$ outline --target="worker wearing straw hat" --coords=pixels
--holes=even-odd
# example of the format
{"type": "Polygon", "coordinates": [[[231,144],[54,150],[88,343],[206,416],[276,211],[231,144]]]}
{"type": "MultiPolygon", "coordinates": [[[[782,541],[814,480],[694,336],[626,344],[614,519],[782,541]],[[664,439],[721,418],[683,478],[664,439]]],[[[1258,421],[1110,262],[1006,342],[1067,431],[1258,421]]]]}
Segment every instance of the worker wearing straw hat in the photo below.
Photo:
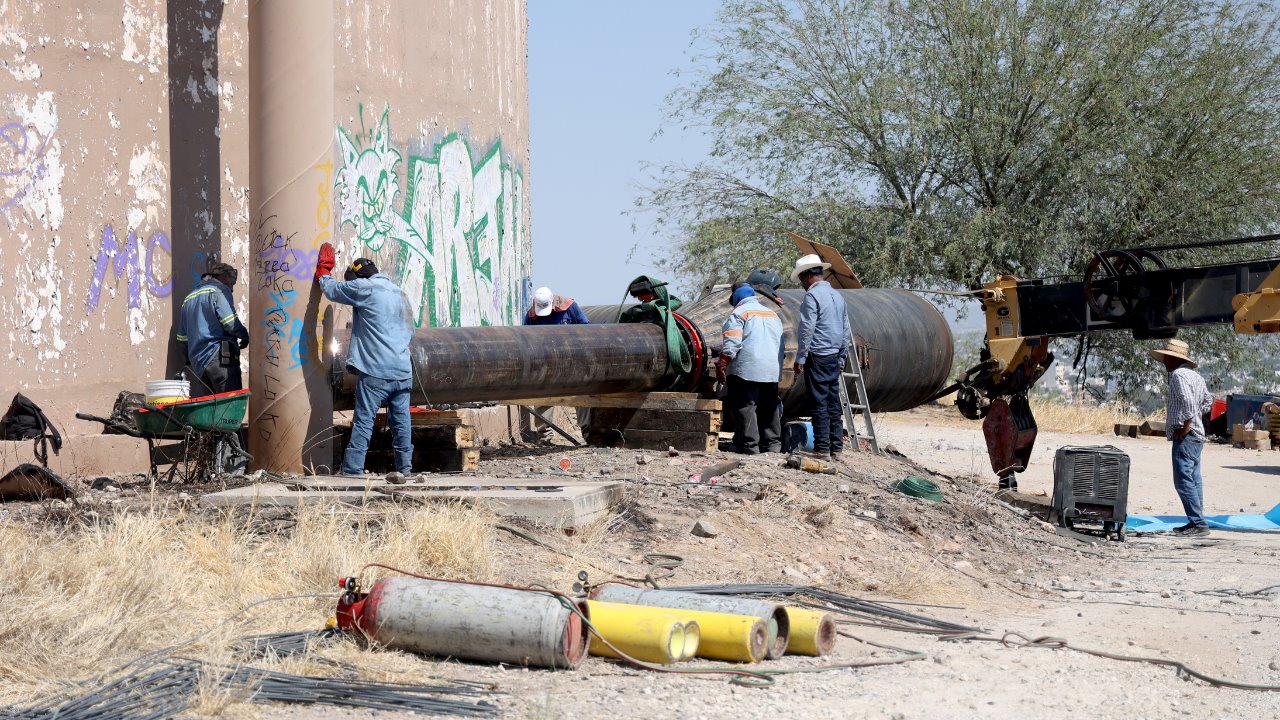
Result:
{"type": "Polygon", "coordinates": [[[798,260],[791,277],[805,288],[806,294],[802,304],[797,353],[793,368],[797,375],[803,374],[808,395],[813,405],[811,417],[814,437],[814,456],[836,459],[843,448],[844,429],[840,393],[845,354],[850,342],[845,300],[823,277],[823,273],[832,266],[822,261],[817,254],[808,254],[798,260]]]}
{"type": "Polygon", "coordinates": [[[1175,534],[1186,536],[1201,536],[1209,534],[1203,511],[1203,481],[1201,473],[1201,456],[1206,438],[1201,416],[1210,410],[1213,400],[1201,375],[1196,372],[1197,363],[1190,358],[1188,344],[1182,340],[1170,339],[1164,348],[1152,350],[1152,355],[1163,363],[1169,374],[1169,390],[1166,415],[1166,433],[1172,444],[1173,482],[1188,519],[1186,524],[1174,530],[1175,534]]]}

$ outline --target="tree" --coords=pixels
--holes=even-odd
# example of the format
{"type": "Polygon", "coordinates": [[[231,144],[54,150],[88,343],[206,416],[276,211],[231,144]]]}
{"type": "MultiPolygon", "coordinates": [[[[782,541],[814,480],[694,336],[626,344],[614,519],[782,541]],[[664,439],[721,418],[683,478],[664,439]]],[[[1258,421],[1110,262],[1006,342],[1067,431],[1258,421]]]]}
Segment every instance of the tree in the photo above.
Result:
{"type": "MultiPolygon", "coordinates": [[[[669,98],[671,120],[710,134],[712,157],[696,165],[659,167],[653,186],[638,200],[677,240],[667,269],[694,281],[721,280],[759,262],[784,268],[795,256],[786,229],[837,246],[869,283],[885,286],[967,288],[1001,273],[1029,277],[1080,276],[1089,257],[1098,250],[1219,238],[1268,231],[1280,215],[1280,56],[1277,52],[1277,13],[1273,4],[1184,0],[726,0],[715,25],[704,34],[687,83],[669,98]]],[[[1127,358],[1144,356],[1129,342],[1110,338],[1094,343],[1090,356],[1105,371],[1127,369],[1127,358]]],[[[1174,253],[1168,260],[1176,264],[1259,256],[1275,248],[1236,246],[1174,253]]],[[[1219,329],[1195,334],[1219,352],[1230,335],[1219,329]]]]}

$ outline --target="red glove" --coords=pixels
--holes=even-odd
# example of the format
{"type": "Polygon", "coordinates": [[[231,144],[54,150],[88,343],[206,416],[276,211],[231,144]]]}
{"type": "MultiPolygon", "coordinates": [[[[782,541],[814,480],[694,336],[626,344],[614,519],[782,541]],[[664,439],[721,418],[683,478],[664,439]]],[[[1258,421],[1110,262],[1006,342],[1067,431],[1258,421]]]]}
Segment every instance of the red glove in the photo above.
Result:
{"type": "Polygon", "coordinates": [[[330,275],[336,263],[335,250],[331,243],[326,242],[321,245],[318,253],[318,257],[314,279],[318,282],[321,277],[330,275]]]}
{"type": "Polygon", "coordinates": [[[718,381],[723,384],[727,382],[727,369],[732,361],[732,358],[724,355],[720,355],[716,364],[716,376],[718,381]]]}

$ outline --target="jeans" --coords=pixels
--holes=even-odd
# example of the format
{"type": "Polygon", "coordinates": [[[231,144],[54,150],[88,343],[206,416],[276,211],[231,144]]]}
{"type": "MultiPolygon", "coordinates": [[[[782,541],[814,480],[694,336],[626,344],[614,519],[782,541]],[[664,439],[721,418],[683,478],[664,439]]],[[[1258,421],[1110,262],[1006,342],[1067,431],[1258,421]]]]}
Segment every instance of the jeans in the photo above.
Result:
{"type": "Polygon", "coordinates": [[[778,399],[778,383],[749,381],[734,375],[728,375],[726,405],[735,423],[733,442],[735,453],[756,454],[760,452],[781,452],[781,416],[778,399]]]}
{"type": "Polygon", "coordinates": [[[1174,487],[1180,498],[1189,523],[1196,526],[1207,526],[1203,514],[1203,481],[1201,473],[1201,456],[1205,440],[1190,435],[1180,440],[1176,439],[1172,441],[1172,459],[1174,487]]]}
{"type": "Polygon", "coordinates": [[[838,353],[824,356],[809,356],[804,367],[804,375],[808,394],[813,403],[811,419],[813,428],[815,453],[841,452],[843,448],[843,411],[840,398],[840,385],[843,368],[843,354],[838,353]]]}
{"type": "Polygon", "coordinates": [[[387,407],[387,420],[392,436],[396,470],[407,475],[412,472],[412,432],[409,414],[411,379],[391,380],[378,378],[362,373],[357,373],[358,377],[355,393],[355,405],[350,439],[346,448],[341,469],[343,475],[363,475],[366,456],[376,414],[380,406],[385,402],[387,407]]]}

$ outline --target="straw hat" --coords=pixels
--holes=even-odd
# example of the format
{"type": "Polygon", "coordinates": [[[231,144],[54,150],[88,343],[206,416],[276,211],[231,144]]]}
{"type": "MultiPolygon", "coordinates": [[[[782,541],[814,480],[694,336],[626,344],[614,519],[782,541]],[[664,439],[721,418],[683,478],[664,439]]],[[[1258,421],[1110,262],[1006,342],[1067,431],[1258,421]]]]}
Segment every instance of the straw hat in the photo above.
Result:
{"type": "Polygon", "coordinates": [[[801,274],[809,270],[820,268],[824,271],[831,268],[831,264],[823,262],[817,254],[808,254],[798,259],[790,279],[794,282],[798,282],[801,274]]]}
{"type": "Polygon", "coordinates": [[[1177,339],[1169,339],[1165,348],[1151,350],[1152,355],[1157,359],[1161,360],[1166,356],[1176,358],[1184,361],[1192,368],[1198,367],[1198,364],[1189,357],[1189,345],[1184,341],[1177,339]]]}

